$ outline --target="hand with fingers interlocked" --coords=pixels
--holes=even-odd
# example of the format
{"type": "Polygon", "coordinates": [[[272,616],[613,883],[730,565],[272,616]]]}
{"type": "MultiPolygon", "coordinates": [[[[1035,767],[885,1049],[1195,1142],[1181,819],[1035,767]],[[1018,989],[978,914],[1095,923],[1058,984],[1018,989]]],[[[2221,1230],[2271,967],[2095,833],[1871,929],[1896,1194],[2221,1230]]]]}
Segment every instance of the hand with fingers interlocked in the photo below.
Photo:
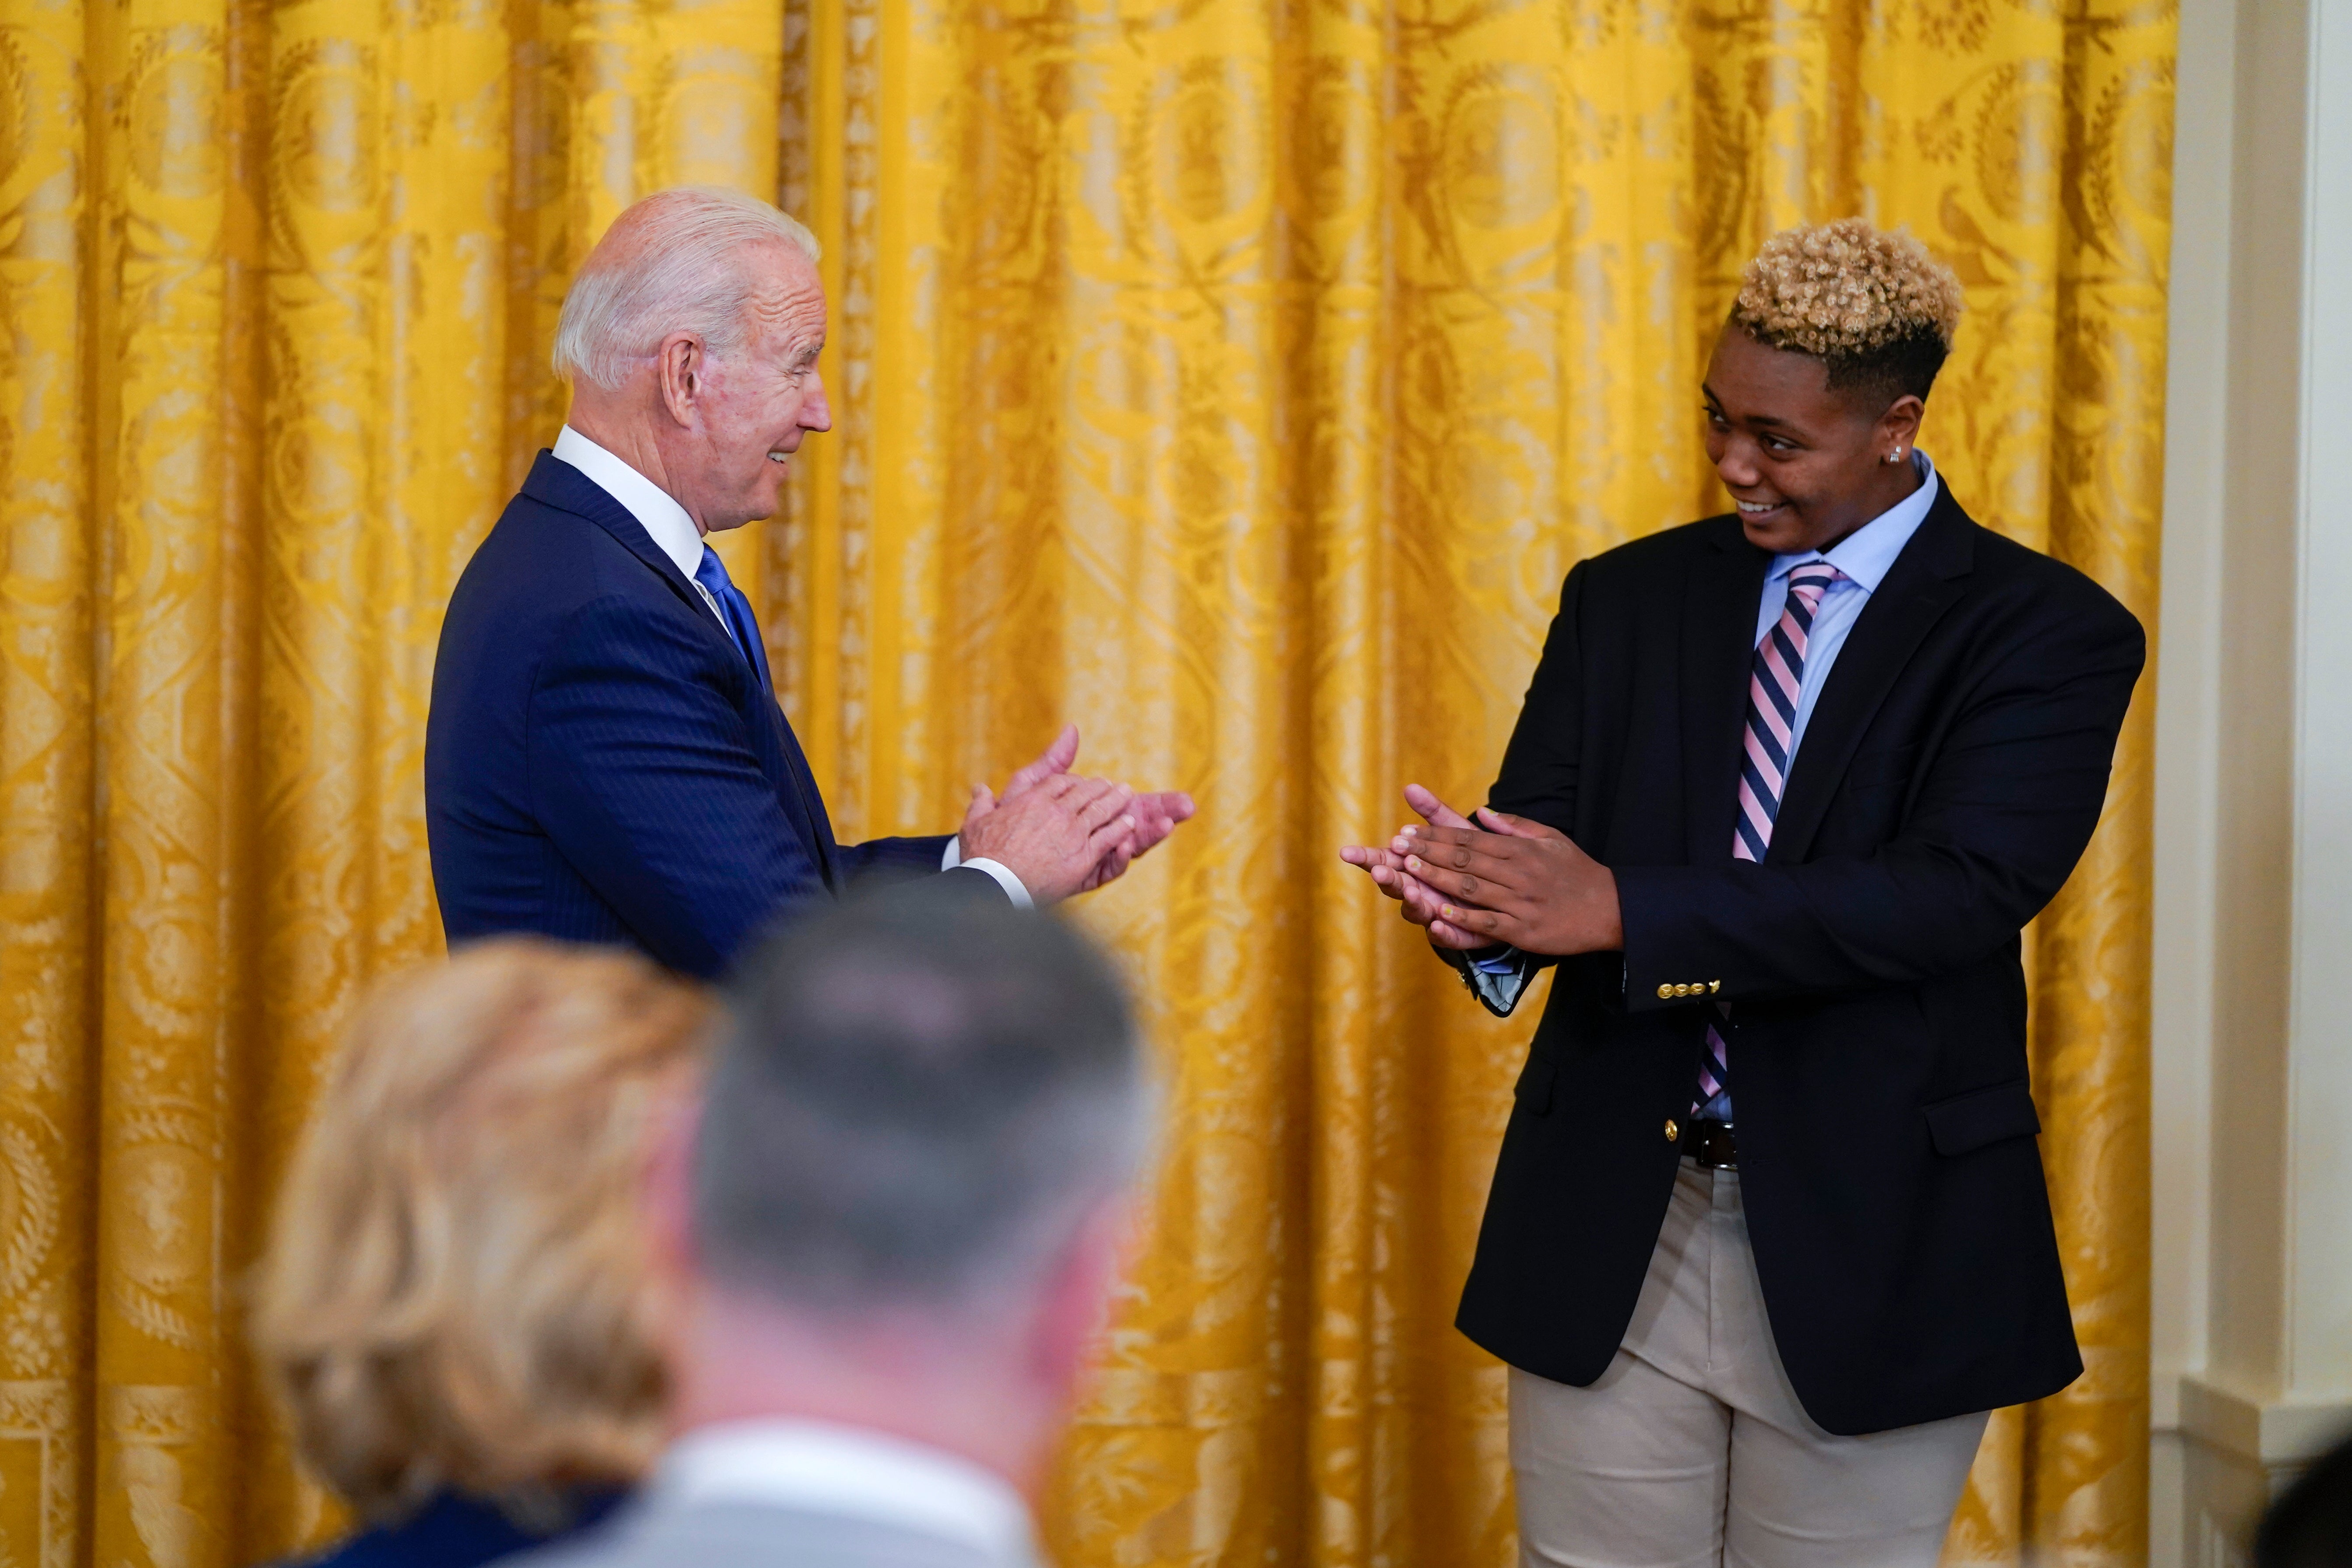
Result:
{"type": "Polygon", "coordinates": [[[1620,949],[1622,934],[1615,878],[1564,835],[1542,823],[1482,807],[1466,819],[1417,784],[1405,789],[1406,802],[1425,820],[1402,827],[1386,847],[1343,847],[1341,859],[1367,870],[1384,893],[1402,901],[1406,921],[1423,927],[1433,946],[1468,952],[1507,944],[1530,953],[1559,955],[1620,949]]]}

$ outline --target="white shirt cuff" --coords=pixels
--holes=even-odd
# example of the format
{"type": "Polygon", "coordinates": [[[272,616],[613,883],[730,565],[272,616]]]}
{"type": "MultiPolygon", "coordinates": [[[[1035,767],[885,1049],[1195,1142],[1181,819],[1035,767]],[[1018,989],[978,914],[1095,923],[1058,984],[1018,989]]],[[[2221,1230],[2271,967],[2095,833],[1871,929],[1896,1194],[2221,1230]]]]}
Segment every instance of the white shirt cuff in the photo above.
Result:
{"type": "Polygon", "coordinates": [[[982,870],[997,882],[1015,907],[1025,910],[1034,908],[1034,900],[1017,875],[1009,868],[991,858],[979,858],[967,861],[961,858],[960,836],[950,836],[943,853],[941,867],[943,872],[961,868],[982,870]]]}

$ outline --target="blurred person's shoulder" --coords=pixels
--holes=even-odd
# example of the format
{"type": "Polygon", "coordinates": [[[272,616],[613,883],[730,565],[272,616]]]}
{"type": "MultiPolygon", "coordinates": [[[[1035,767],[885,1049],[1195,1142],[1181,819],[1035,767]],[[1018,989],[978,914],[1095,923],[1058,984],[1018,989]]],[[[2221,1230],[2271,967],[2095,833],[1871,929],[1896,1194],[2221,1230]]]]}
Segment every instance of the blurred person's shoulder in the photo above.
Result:
{"type": "Polygon", "coordinates": [[[620,1510],[600,1526],[501,1560],[496,1568],[1035,1568],[1030,1560],[1007,1561],[963,1542],[851,1513],[759,1503],[729,1501],[688,1505],[641,1503],[620,1510]]]}
{"type": "Polygon", "coordinates": [[[300,1562],[300,1568],[475,1568],[512,1556],[549,1547],[590,1532],[614,1511],[623,1494],[600,1492],[577,1500],[565,1524],[545,1532],[526,1529],[491,1501],[455,1492],[437,1494],[415,1514],[398,1522],[365,1528],[300,1562]]]}

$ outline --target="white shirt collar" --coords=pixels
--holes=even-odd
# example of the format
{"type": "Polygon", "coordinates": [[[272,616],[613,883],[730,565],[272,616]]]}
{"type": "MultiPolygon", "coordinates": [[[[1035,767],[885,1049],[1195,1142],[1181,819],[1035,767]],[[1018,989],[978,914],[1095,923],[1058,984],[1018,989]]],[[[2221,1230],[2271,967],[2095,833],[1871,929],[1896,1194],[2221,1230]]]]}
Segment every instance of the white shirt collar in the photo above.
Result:
{"type": "Polygon", "coordinates": [[[1776,555],[1768,574],[1768,579],[1783,578],[1796,566],[1810,561],[1825,560],[1867,592],[1874,594],[1896,558],[1929,512],[1939,491],[1939,478],[1928,455],[1915,447],[1912,453],[1915,468],[1921,476],[1922,483],[1905,499],[1845,538],[1827,552],[1811,551],[1776,555]]]}
{"type": "Polygon", "coordinates": [[[656,1500],[671,1503],[744,1502],[871,1520],[970,1545],[1007,1567],[1035,1561],[1030,1515],[1021,1497],[1002,1477],[967,1459],[934,1447],[874,1431],[830,1423],[776,1418],[716,1424],[692,1431],[673,1443],[661,1460],[650,1489],[656,1500]]]}
{"type": "Polygon", "coordinates": [[[561,430],[551,455],[571,465],[608,493],[635,519],[691,584],[695,580],[706,546],[692,519],[678,502],[625,460],[566,425],[561,430]]]}

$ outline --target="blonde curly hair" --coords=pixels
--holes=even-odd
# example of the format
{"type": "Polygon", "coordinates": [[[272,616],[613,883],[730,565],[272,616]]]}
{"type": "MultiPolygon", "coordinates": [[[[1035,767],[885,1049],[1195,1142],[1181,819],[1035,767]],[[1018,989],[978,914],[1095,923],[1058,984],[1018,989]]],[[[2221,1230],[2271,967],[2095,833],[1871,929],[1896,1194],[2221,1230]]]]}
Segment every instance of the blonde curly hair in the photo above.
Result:
{"type": "Polygon", "coordinates": [[[1744,269],[1731,319],[1760,344],[1824,360],[1832,387],[1881,386],[1923,397],[1951,347],[1965,302],[1958,276],[1906,231],[1881,231],[1859,217],[1788,229],[1769,238],[1744,269]]]}
{"type": "Polygon", "coordinates": [[[503,938],[394,980],[364,1007],[349,1032],[286,1175],[267,1252],[254,1280],[254,1342],[261,1363],[291,1412],[300,1458],[366,1521],[394,1520],[445,1488],[496,1498],[521,1521],[545,1517],[569,1487],[632,1481],[658,1448],[665,1383],[655,1351],[636,1191],[651,1133],[662,1114],[692,1089],[714,1007],[700,990],[632,955],[503,938]]]}

